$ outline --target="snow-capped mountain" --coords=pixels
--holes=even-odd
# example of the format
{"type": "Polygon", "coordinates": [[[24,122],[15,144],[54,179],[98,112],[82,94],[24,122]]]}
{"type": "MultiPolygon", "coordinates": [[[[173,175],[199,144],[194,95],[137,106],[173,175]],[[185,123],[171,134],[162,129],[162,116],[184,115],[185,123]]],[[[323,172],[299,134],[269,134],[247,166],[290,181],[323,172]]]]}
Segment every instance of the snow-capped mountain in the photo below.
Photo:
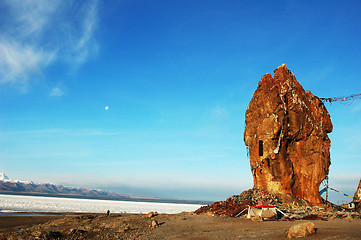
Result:
{"type": "Polygon", "coordinates": [[[10,179],[3,173],[0,173],[0,181],[6,181],[10,179]]]}
{"type": "Polygon", "coordinates": [[[0,173],[0,181],[6,182],[21,183],[30,184],[34,184],[34,182],[30,181],[13,180],[9,179],[9,177],[4,173],[0,173]]]}
{"type": "Polygon", "coordinates": [[[3,173],[0,173],[0,193],[5,193],[28,194],[47,195],[72,196],[86,197],[99,198],[130,198],[131,196],[104,191],[96,189],[74,188],[70,187],[66,187],[62,185],[56,185],[48,183],[42,184],[38,184],[31,181],[12,180],[3,173]]]}

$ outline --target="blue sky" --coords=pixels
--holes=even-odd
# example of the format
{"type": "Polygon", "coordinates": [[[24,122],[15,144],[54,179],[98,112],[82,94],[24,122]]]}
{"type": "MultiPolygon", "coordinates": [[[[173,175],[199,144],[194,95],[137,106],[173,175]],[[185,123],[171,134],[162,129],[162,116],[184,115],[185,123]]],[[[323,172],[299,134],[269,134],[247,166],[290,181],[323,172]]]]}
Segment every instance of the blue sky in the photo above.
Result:
{"type": "MultiPolygon", "coordinates": [[[[222,200],[252,187],[252,178],[243,138],[245,112],[260,79],[265,74],[285,63],[305,89],[320,97],[346,96],[361,92],[361,49],[360,45],[361,31],[360,1],[213,1],[209,0],[189,1],[126,0],[120,1],[25,1],[18,0],[0,2],[0,170],[11,178],[102,189],[153,197],[185,199],[222,200]]],[[[361,100],[356,100],[350,104],[326,104],[334,125],[334,131],[329,136],[332,142],[331,151],[330,184],[335,188],[353,195],[361,175],[361,162],[358,154],[361,149],[361,100]]]]}

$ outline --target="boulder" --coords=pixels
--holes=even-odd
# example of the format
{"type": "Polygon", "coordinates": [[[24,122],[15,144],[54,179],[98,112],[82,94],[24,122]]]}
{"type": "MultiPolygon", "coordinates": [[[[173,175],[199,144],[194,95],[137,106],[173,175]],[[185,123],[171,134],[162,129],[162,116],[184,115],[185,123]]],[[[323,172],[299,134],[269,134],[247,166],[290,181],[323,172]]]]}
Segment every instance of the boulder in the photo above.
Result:
{"type": "Polygon", "coordinates": [[[151,211],[151,213],[150,211],[147,215],[146,213],[146,218],[151,218],[158,215],[158,213],[156,212],[151,211]]]}
{"type": "Polygon", "coordinates": [[[151,228],[153,228],[153,229],[159,226],[159,223],[155,220],[153,220],[151,224],[151,228]]]}
{"type": "Polygon", "coordinates": [[[254,188],[261,189],[285,199],[303,199],[314,205],[322,203],[322,199],[319,193],[319,186],[328,174],[330,163],[330,140],[327,134],[331,132],[333,128],[329,114],[322,101],[309,91],[305,91],[284,63],[274,71],[274,78],[269,72],[262,77],[246,111],[244,138],[248,151],[254,183],[254,188]]]}
{"type": "Polygon", "coordinates": [[[308,236],[316,233],[316,231],[315,224],[311,222],[306,222],[308,223],[303,223],[291,226],[288,232],[287,238],[300,238],[308,236]]]}

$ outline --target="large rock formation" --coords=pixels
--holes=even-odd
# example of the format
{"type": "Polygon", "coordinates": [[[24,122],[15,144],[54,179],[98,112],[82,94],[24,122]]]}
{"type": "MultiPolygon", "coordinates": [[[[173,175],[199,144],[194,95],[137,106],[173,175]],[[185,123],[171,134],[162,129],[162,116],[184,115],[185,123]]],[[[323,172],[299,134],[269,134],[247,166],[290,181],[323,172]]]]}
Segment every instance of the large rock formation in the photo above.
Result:
{"type": "Polygon", "coordinates": [[[305,91],[285,64],[274,70],[274,77],[268,73],[262,77],[254,94],[246,112],[246,126],[244,134],[244,140],[249,152],[251,168],[254,180],[254,188],[265,190],[275,195],[296,197],[306,200],[312,204],[318,204],[323,201],[319,193],[320,182],[328,175],[330,162],[330,140],[327,135],[333,128],[329,114],[321,100],[309,91],[305,91]]]}

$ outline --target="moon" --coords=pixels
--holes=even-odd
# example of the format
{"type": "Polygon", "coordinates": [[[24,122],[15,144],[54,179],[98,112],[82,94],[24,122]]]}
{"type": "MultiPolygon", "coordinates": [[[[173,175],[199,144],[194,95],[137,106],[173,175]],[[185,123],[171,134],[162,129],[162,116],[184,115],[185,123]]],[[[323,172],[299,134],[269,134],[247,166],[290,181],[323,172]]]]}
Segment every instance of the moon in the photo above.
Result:
{"type": "Polygon", "coordinates": [[[105,110],[109,110],[109,106],[105,106],[105,110]]]}

